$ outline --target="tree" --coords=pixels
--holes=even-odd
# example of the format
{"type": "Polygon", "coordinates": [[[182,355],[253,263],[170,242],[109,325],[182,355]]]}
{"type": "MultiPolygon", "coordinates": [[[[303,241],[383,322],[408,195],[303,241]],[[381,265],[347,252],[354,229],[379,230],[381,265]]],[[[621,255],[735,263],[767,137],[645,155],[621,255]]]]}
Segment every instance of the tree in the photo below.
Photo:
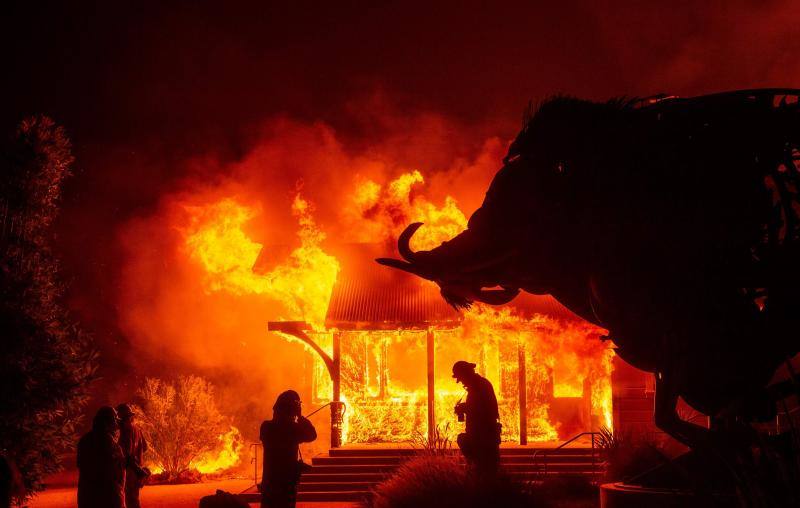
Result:
{"type": "Polygon", "coordinates": [[[196,376],[183,376],[170,383],[154,378],[146,378],[144,387],[139,391],[143,404],[142,426],[148,440],[150,451],[157,464],[171,479],[190,469],[192,461],[218,447],[221,436],[231,430],[231,421],[218,411],[214,398],[214,388],[208,381],[196,376]]]}
{"type": "Polygon", "coordinates": [[[41,490],[43,477],[61,469],[60,455],[75,446],[75,431],[87,400],[89,385],[95,374],[97,356],[88,337],[70,317],[61,300],[64,287],[58,277],[59,264],[50,249],[51,225],[58,213],[62,181],[71,174],[70,167],[73,161],[69,142],[62,129],[46,116],[36,116],[24,120],[2,152],[0,186],[0,334],[0,451],[14,461],[20,470],[29,493],[41,490]]]}

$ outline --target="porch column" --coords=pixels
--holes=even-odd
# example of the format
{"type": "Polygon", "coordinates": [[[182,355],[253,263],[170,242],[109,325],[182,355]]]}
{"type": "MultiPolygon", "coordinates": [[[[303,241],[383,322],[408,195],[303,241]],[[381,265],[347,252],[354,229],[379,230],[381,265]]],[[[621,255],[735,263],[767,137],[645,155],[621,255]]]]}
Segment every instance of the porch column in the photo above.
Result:
{"type": "Polygon", "coordinates": [[[340,391],[341,385],[340,357],[341,353],[341,332],[335,331],[332,337],[332,350],[333,355],[331,365],[332,391],[333,389],[331,408],[331,448],[336,448],[341,447],[343,436],[343,417],[344,409],[341,400],[341,395],[340,391]]]}
{"type": "Polygon", "coordinates": [[[434,381],[435,355],[435,339],[433,330],[429,328],[427,331],[427,393],[428,437],[429,443],[433,442],[435,429],[435,385],[434,381]]]}
{"type": "Polygon", "coordinates": [[[527,445],[527,401],[526,358],[525,345],[519,342],[518,347],[518,389],[519,411],[519,439],[520,445],[527,445]]]}

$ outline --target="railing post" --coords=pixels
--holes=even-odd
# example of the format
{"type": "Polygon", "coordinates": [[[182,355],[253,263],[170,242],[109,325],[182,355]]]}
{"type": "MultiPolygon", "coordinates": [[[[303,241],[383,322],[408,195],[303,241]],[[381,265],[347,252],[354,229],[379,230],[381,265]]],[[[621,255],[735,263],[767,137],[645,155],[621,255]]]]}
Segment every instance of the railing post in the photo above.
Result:
{"type": "Polygon", "coordinates": [[[435,364],[435,339],[433,330],[429,328],[427,331],[427,402],[428,442],[432,443],[434,438],[435,428],[435,364]]]}
{"type": "Polygon", "coordinates": [[[518,388],[519,410],[519,439],[520,445],[527,445],[527,393],[526,370],[526,355],[524,345],[520,342],[518,345],[518,388]]]}
{"type": "Polygon", "coordinates": [[[341,364],[340,357],[341,341],[340,332],[335,331],[332,338],[333,348],[332,366],[331,371],[333,393],[331,407],[331,448],[337,448],[341,447],[343,438],[343,405],[341,402],[341,364]]]}

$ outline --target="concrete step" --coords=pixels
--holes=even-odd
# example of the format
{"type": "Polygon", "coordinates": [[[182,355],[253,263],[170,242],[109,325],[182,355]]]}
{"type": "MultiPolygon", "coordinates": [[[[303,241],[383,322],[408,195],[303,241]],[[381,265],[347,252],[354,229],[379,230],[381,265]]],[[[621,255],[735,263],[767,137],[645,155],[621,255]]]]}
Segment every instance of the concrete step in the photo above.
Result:
{"type": "Polygon", "coordinates": [[[346,491],[356,491],[365,492],[370,490],[370,489],[379,482],[307,482],[303,481],[298,486],[298,492],[323,492],[346,491]]]}
{"type": "MultiPolygon", "coordinates": [[[[384,448],[376,447],[374,448],[338,448],[330,449],[328,453],[329,457],[350,457],[369,456],[374,457],[379,456],[404,457],[413,456],[421,453],[421,450],[410,448],[384,448]]],[[[592,448],[586,447],[567,447],[559,449],[554,448],[532,447],[526,447],[504,448],[501,447],[500,452],[501,456],[534,455],[539,455],[543,453],[550,455],[591,455],[593,452],[592,448]]],[[[457,448],[450,451],[450,453],[456,454],[460,453],[457,448]]],[[[593,451],[597,453],[597,448],[593,451]]]]}
{"type": "MultiPolygon", "coordinates": [[[[297,499],[298,502],[358,502],[364,499],[367,493],[359,491],[333,491],[329,492],[298,492],[297,499]]],[[[246,493],[244,494],[238,494],[237,498],[247,503],[259,503],[261,499],[260,493],[246,493]]]]}
{"type": "Polygon", "coordinates": [[[324,473],[314,472],[305,474],[301,478],[301,483],[307,482],[311,483],[314,482],[319,483],[328,482],[335,483],[364,482],[371,482],[378,483],[388,476],[384,473],[371,472],[353,473],[324,473]]]}
{"type": "Polygon", "coordinates": [[[298,492],[297,499],[298,502],[358,502],[363,500],[368,496],[368,492],[358,491],[333,491],[331,492],[298,492]]]}
{"type": "MultiPolygon", "coordinates": [[[[587,462],[572,462],[568,463],[551,463],[545,464],[541,463],[517,464],[503,464],[502,467],[506,472],[535,472],[546,469],[549,471],[563,471],[590,470],[599,468],[602,464],[587,462]]],[[[317,474],[321,475],[325,474],[356,475],[374,473],[388,474],[393,472],[397,469],[398,465],[336,465],[314,466],[311,474],[317,474]]]]}
{"type": "MultiPolygon", "coordinates": [[[[312,465],[317,466],[356,465],[392,465],[397,466],[414,457],[412,456],[335,456],[319,455],[312,458],[312,465]]],[[[501,464],[522,464],[535,463],[540,464],[545,462],[550,463],[564,463],[591,462],[591,455],[557,455],[543,454],[538,456],[528,455],[509,455],[501,456],[501,464]]],[[[600,460],[598,455],[595,455],[596,461],[600,460]]]]}

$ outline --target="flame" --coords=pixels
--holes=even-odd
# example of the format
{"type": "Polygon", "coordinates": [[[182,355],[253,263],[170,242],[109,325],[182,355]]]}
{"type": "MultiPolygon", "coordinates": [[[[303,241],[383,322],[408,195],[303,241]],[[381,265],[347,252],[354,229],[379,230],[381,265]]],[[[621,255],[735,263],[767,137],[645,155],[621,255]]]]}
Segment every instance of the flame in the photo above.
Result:
{"type": "Polygon", "coordinates": [[[442,206],[436,206],[423,195],[414,193],[415,189],[424,184],[424,178],[419,171],[413,171],[399,176],[384,186],[371,180],[366,180],[359,183],[350,198],[350,203],[345,212],[346,220],[354,225],[355,241],[366,242],[393,241],[408,224],[414,222],[423,222],[425,225],[417,231],[411,241],[411,248],[415,250],[428,250],[455,236],[466,228],[467,224],[466,216],[458,207],[456,200],[450,196],[445,196],[442,206]]]}
{"type": "MultiPolygon", "coordinates": [[[[244,443],[239,430],[235,427],[231,426],[229,431],[218,436],[218,444],[215,448],[200,455],[190,462],[189,470],[196,470],[204,474],[209,474],[227,470],[238,465],[240,461],[241,454],[244,448],[244,443]]],[[[153,474],[159,474],[163,472],[163,468],[153,462],[148,462],[147,466],[153,474]]]]}
{"type": "Polygon", "coordinates": [[[184,230],[185,242],[190,258],[202,264],[205,269],[207,288],[211,291],[227,291],[234,294],[259,294],[281,302],[288,311],[286,319],[303,320],[317,327],[322,327],[330,296],[339,268],[338,260],[323,251],[320,244],[326,236],[317,227],[311,214],[313,210],[309,203],[298,195],[293,201],[292,211],[298,222],[298,236],[302,244],[289,255],[287,262],[262,275],[254,272],[253,267],[263,247],[249,238],[243,229],[244,225],[259,213],[258,209],[245,206],[229,197],[204,206],[185,206],[186,211],[190,214],[189,227],[184,230]]]}
{"type": "MultiPolygon", "coordinates": [[[[564,323],[545,316],[523,316],[511,306],[496,309],[477,304],[464,314],[460,327],[435,330],[437,353],[435,425],[453,441],[463,427],[452,411],[465,392],[450,376],[449,367],[455,359],[470,359],[493,384],[498,397],[504,441],[514,441],[520,436],[519,378],[520,356],[526,364],[527,434],[531,442],[561,439],[569,424],[559,415],[556,406],[573,405],[587,427],[611,426],[611,378],[613,351],[597,338],[603,331],[586,323],[564,323]]],[[[320,248],[325,235],[314,221],[312,205],[297,195],[292,205],[300,245],[279,265],[262,275],[252,269],[264,246],[250,239],[243,228],[261,212],[230,197],[202,206],[185,207],[191,219],[183,232],[189,258],[204,267],[205,287],[209,292],[224,291],[235,295],[258,294],[280,302],[286,310],[285,319],[307,321],[314,326],[313,338],[330,354],[334,330],[326,330],[323,323],[340,262],[320,248]]],[[[347,405],[343,430],[345,442],[404,442],[426,433],[428,424],[425,372],[426,331],[398,330],[390,331],[347,331],[342,342],[342,399],[347,405]]],[[[413,170],[384,184],[371,180],[360,181],[345,200],[342,215],[352,241],[393,243],[406,224],[419,221],[426,223],[413,238],[412,249],[429,249],[465,230],[467,220],[454,198],[446,195],[438,205],[422,194],[425,181],[421,173],[413,170]]],[[[313,392],[316,403],[331,400],[331,382],[326,368],[315,359],[313,392]]],[[[282,334],[288,340],[297,340],[282,334]]]]}
{"type": "Polygon", "coordinates": [[[194,460],[191,464],[191,468],[196,469],[201,473],[206,474],[225,470],[235,466],[239,463],[241,453],[244,447],[243,441],[239,431],[236,427],[231,426],[230,431],[218,437],[219,443],[217,447],[213,450],[205,453],[194,460]]]}

